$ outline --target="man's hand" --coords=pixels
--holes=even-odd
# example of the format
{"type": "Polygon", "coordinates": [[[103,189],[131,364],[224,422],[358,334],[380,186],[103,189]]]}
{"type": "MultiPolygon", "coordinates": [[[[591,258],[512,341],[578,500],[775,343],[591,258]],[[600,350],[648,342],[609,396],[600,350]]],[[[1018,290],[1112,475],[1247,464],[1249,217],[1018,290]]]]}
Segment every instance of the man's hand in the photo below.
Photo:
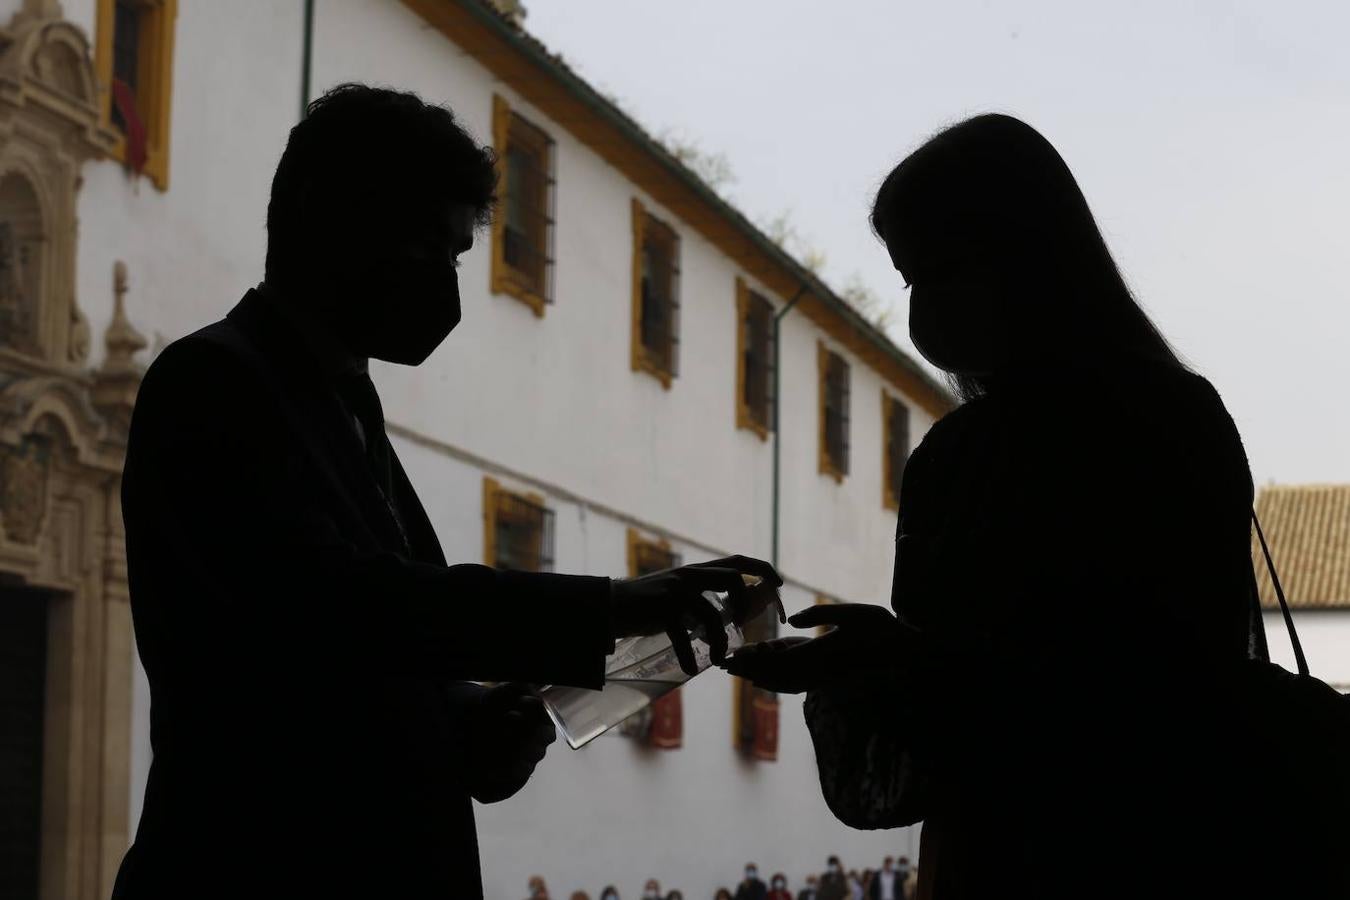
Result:
{"type": "Polygon", "coordinates": [[[530,685],[508,683],[488,688],[474,711],[468,737],[470,745],[468,782],[472,796],[481,803],[494,803],[511,797],[527,783],[537,765],[544,757],[548,746],[556,740],[556,730],[541,700],[530,685]]]}
{"type": "Polygon", "coordinates": [[[756,686],[778,693],[800,693],[819,688],[857,668],[865,667],[868,663],[896,653],[906,632],[894,615],[884,607],[868,604],[837,604],[812,607],[791,617],[789,623],[800,628],[833,625],[837,629],[819,637],[792,636],[744,646],[723,665],[730,674],[752,681],[756,686]]]}
{"type": "Polygon", "coordinates": [[[733,556],[703,563],[674,568],[627,580],[617,580],[613,583],[612,616],[614,637],[657,634],[664,631],[669,635],[683,670],[690,675],[696,674],[697,667],[689,633],[690,629],[700,628],[708,643],[713,661],[719,665],[726,659],[727,641],[721,617],[715,606],[702,596],[704,591],[727,592],[739,620],[744,621],[776,602],[782,619],[782,608],[776,592],[783,580],[769,563],[743,556],[733,556]],[[756,582],[753,587],[747,584],[746,576],[756,582]]]}

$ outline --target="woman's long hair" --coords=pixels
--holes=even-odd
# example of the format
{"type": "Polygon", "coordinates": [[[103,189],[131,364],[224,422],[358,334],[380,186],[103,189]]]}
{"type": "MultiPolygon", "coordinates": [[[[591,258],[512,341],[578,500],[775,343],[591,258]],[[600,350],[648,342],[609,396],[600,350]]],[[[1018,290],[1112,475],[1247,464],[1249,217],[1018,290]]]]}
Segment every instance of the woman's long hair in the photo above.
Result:
{"type": "MultiPolygon", "coordinates": [[[[1082,356],[1150,359],[1185,371],[1187,367],[1133,297],[1109,251],[1082,192],[1063,158],[1039,132],[1020,120],[1001,114],[982,114],[942,130],[899,163],[886,177],[876,196],[870,218],[873,231],[885,240],[923,246],[945,227],[955,227],[1006,264],[1025,274],[1022,315],[1044,340],[1051,355],[1065,359],[1082,356]]],[[[964,401],[987,393],[993,380],[990,376],[949,373],[952,387],[964,401]]]]}

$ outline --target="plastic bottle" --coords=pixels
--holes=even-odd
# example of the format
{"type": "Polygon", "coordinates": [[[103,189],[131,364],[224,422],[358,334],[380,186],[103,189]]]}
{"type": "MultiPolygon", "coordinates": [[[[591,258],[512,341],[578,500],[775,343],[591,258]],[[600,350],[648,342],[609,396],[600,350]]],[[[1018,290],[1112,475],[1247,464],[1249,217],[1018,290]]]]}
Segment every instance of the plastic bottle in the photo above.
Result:
{"type": "MultiPolygon", "coordinates": [[[[578,749],[689,680],[690,676],[681,667],[673,645],[666,633],[626,638],[617,642],[615,652],[606,659],[606,684],[600,691],[557,685],[546,686],[541,692],[546,708],[559,731],[573,749],[578,749]]],[[[777,601],[776,591],[766,591],[758,586],[758,579],[746,578],[757,600],[740,616],[724,592],[704,591],[703,595],[721,614],[729,653],[745,645],[740,624],[777,601]]],[[[700,673],[711,665],[711,650],[699,628],[691,632],[696,667],[700,673]]]]}

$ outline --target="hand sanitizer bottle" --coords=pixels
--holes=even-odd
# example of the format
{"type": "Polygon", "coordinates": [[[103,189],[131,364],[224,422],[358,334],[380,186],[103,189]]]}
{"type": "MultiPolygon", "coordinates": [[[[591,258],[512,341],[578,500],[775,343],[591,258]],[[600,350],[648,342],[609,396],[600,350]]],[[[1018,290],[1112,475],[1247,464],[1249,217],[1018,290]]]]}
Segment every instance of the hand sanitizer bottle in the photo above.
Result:
{"type": "MultiPolygon", "coordinates": [[[[666,633],[621,639],[606,662],[606,685],[599,691],[556,685],[547,686],[540,691],[546,708],[558,729],[573,749],[578,749],[689,680],[690,676],[681,668],[674,647],[666,633]]],[[[745,615],[737,615],[725,592],[704,591],[703,595],[721,614],[729,652],[744,646],[744,637],[740,624],[778,601],[777,592],[758,588],[758,579],[747,578],[747,584],[754,587],[755,601],[745,615]]],[[[696,667],[700,673],[711,665],[710,648],[700,628],[691,632],[696,667]]]]}

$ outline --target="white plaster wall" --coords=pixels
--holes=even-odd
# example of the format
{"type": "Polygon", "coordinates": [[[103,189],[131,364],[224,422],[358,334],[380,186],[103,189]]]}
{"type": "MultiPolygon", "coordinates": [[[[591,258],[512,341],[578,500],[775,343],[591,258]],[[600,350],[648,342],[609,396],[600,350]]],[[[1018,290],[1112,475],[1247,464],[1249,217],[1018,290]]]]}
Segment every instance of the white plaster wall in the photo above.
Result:
{"type": "MultiPolygon", "coordinates": [[[[1350,692],[1350,610],[1297,610],[1293,611],[1294,622],[1312,675],[1335,686],[1343,692],[1350,692]]],[[[1264,623],[1272,660],[1292,671],[1296,671],[1296,665],[1285,623],[1282,614],[1277,611],[1264,613],[1264,623]]]]}

